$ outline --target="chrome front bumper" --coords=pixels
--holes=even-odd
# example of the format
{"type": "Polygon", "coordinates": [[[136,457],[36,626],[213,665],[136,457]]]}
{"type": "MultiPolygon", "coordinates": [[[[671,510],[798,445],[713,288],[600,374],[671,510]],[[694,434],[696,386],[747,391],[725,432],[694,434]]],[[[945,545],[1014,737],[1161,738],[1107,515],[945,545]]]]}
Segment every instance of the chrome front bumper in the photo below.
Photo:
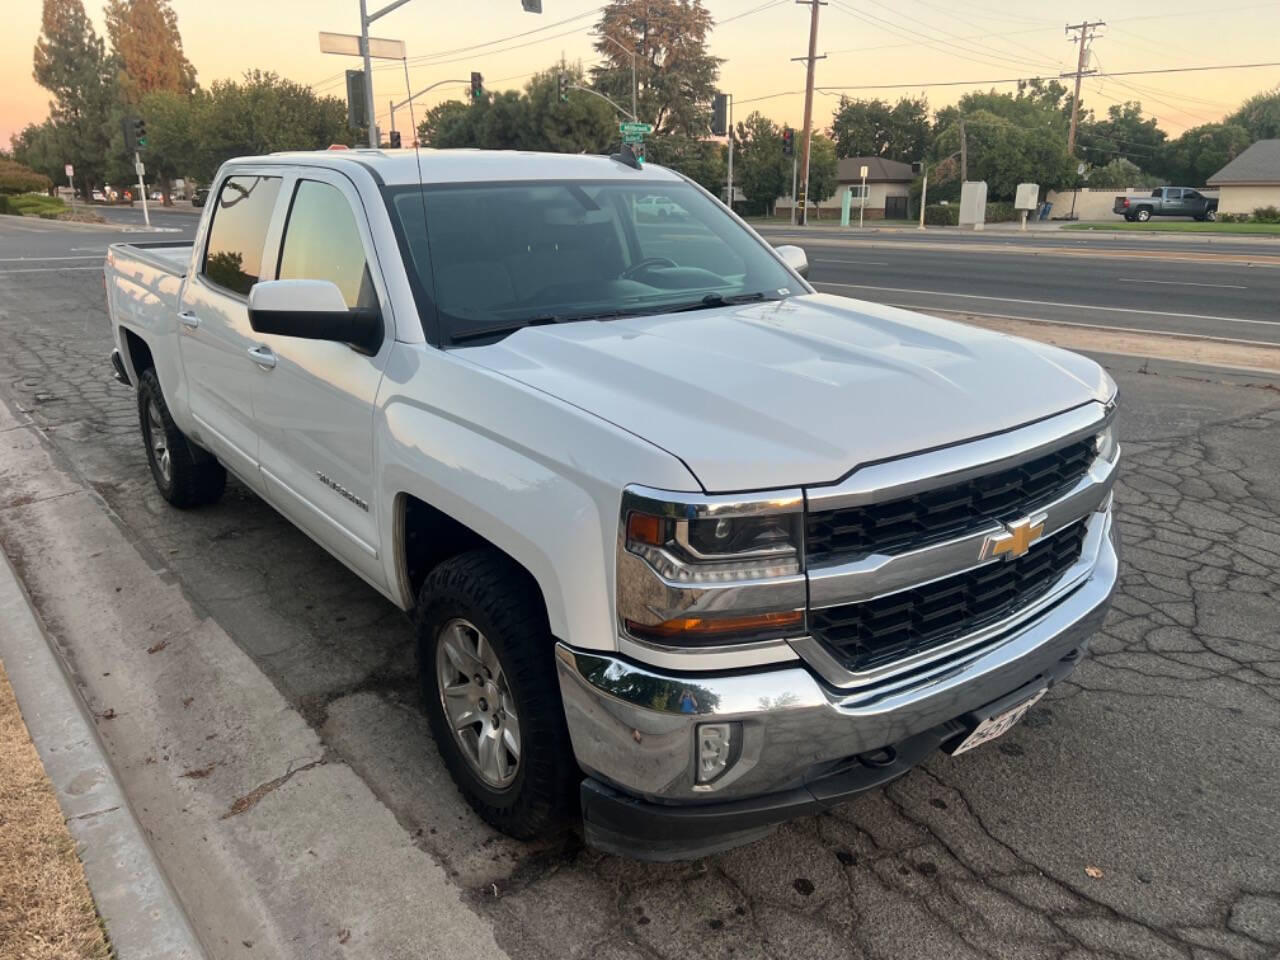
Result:
{"type": "Polygon", "coordinates": [[[999,636],[925,672],[917,682],[901,678],[891,684],[842,691],[826,685],[803,663],[752,672],[716,675],[665,673],[613,656],[557,645],[557,669],[570,732],[578,763],[595,779],[632,797],[663,804],[713,804],[793,790],[821,777],[840,761],[907,740],[981,708],[1042,677],[1050,684],[1074,667],[1080,650],[1103,622],[1118,577],[1118,539],[1110,512],[1096,514],[1102,528],[1091,573],[1072,591],[999,636]],[[698,723],[732,721],[741,724],[741,743],[737,761],[713,784],[695,783],[695,736],[698,723]]]}

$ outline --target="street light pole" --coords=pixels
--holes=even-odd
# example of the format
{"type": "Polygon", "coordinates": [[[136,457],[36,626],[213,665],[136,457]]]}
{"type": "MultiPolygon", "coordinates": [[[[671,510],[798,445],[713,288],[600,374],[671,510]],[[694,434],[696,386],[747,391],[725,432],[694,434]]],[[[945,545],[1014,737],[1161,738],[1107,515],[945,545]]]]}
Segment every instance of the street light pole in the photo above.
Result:
{"type": "Polygon", "coordinates": [[[638,92],[636,72],[636,56],[635,52],[629,49],[618,40],[607,34],[601,33],[601,37],[613,43],[631,58],[632,90],[632,115],[633,119],[637,118],[637,104],[638,92]]]}
{"type": "Polygon", "coordinates": [[[368,132],[369,146],[376,149],[379,145],[374,113],[374,96],[372,82],[372,68],[369,44],[369,28],[370,24],[408,2],[408,0],[395,0],[370,15],[367,11],[367,0],[360,0],[360,18],[361,22],[360,39],[360,52],[363,58],[365,103],[368,132]]]}

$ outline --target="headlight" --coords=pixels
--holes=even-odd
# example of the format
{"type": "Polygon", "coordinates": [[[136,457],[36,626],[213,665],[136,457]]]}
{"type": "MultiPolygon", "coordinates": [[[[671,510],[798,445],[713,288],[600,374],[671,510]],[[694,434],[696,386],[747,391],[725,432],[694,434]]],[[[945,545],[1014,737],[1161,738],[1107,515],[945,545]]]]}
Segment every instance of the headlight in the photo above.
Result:
{"type": "Polygon", "coordinates": [[[1118,443],[1115,436],[1115,425],[1113,420],[1106,425],[1095,437],[1095,445],[1098,455],[1108,461],[1114,460],[1118,450],[1118,443]]]}
{"type": "Polygon", "coordinates": [[[720,644],[798,635],[803,632],[805,597],[802,569],[802,499],[799,492],[744,499],[661,493],[636,488],[624,493],[620,526],[618,561],[618,608],[622,629],[636,638],[674,644],[720,644]]]}

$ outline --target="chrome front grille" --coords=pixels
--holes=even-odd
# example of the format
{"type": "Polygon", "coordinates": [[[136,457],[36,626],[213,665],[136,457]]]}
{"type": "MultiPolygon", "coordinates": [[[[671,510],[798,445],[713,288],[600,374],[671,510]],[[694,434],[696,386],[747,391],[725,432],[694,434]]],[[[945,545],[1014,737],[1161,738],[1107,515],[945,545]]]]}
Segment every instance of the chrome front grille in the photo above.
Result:
{"type": "Polygon", "coordinates": [[[1088,469],[1096,454],[1092,436],[1070,442],[1018,465],[953,484],[886,501],[809,513],[806,519],[806,556],[811,564],[875,554],[893,555],[952,539],[994,521],[1007,522],[1027,515],[1075,485],[1088,469]]]}
{"type": "Polygon", "coordinates": [[[813,611],[810,626],[813,636],[826,645],[848,671],[866,671],[896,660],[914,656],[1009,617],[1045,595],[1080,558],[1086,531],[1084,520],[1080,520],[1035,544],[1020,558],[1008,562],[999,560],[966,572],[870,600],[813,611]]]}
{"type": "Polygon", "coordinates": [[[808,595],[807,636],[792,641],[793,648],[830,683],[841,688],[867,688],[932,669],[1004,639],[1077,587],[1086,578],[1098,551],[1099,531],[1106,528],[1119,448],[1098,439],[1111,422],[1112,409],[1092,403],[1026,427],[952,447],[859,468],[837,485],[805,489],[805,573],[808,595]]]}

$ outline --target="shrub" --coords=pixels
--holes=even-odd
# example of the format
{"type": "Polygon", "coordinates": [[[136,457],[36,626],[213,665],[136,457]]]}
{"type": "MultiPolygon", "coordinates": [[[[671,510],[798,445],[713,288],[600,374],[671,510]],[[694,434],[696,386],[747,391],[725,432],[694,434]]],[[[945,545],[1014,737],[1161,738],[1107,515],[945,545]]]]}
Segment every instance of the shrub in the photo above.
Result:
{"type": "Polygon", "coordinates": [[[950,205],[934,204],[925,206],[925,223],[929,225],[957,225],[959,216],[959,205],[950,205]]]}
{"type": "Polygon", "coordinates": [[[989,223],[1004,222],[1010,222],[1018,219],[1018,213],[1011,202],[993,202],[986,205],[985,221],[989,223]]]}
{"type": "Polygon", "coordinates": [[[1248,222],[1251,218],[1249,214],[1243,213],[1229,213],[1219,212],[1216,219],[1220,222],[1231,223],[1239,223],[1248,222]]]}
{"type": "Polygon", "coordinates": [[[11,214],[16,212],[11,207],[7,196],[0,194],[0,215],[11,214]]]}
{"type": "Polygon", "coordinates": [[[1253,220],[1264,223],[1280,223],[1280,209],[1273,205],[1263,207],[1255,208],[1252,215],[1253,220]]]}
{"type": "Polygon", "coordinates": [[[49,178],[9,158],[0,157],[0,195],[10,195],[34,192],[48,192],[52,185],[49,178]]]}

